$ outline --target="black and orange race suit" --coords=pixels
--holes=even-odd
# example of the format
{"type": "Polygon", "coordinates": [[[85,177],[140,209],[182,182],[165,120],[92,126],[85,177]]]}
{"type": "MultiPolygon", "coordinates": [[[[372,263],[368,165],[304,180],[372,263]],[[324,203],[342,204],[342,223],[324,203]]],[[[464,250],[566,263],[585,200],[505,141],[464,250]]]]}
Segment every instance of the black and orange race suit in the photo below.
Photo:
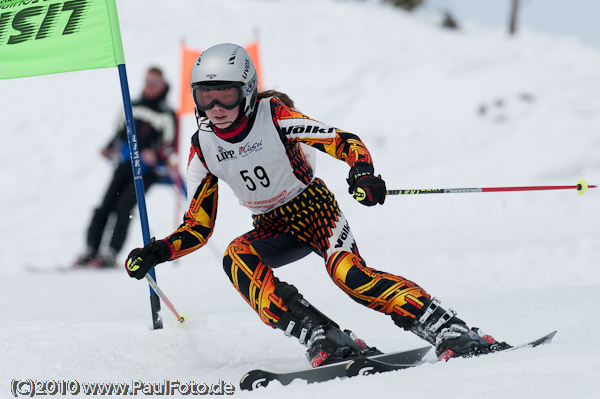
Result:
{"type": "Polygon", "coordinates": [[[188,169],[189,208],[184,217],[184,223],[166,239],[172,246],[172,259],[178,258],[203,246],[211,236],[217,214],[218,192],[218,180],[222,179],[231,187],[242,204],[253,212],[253,229],[232,241],[225,251],[223,266],[233,285],[266,324],[275,326],[288,307],[276,289],[279,280],[273,276],[273,269],[303,257],[312,251],[321,256],[333,281],[354,300],[377,311],[412,321],[421,311],[429,295],[418,285],[402,277],[368,268],[360,255],[348,223],[332,194],[321,179],[316,178],[300,147],[300,142],[311,146],[353,166],[357,162],[373,163],[369,152],[358,136],[316,121],[284,105],[276,98],[260,100],[254,119],[249,120],[242,131],[232,138],[223,138],[214,133],[198,132],[193,137],[188,169]]]}

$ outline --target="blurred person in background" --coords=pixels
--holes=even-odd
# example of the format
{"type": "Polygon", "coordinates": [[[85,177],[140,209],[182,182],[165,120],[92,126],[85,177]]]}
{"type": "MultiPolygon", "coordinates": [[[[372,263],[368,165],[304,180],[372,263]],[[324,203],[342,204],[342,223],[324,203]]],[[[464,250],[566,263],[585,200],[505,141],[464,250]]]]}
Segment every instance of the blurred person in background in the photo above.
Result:
{"type": "MultiPolygon", "coordinates": [[[[112,268],[116,266],[116,258],[125,241],[132,214],[132,210],[137,203],[125,120],[123,116],[115,135],[101,152],[102,156],[112,161],[115,165],[114,173],[100,204],[94,211],[87,231],[86,250],[75,262],[75,267],[112,268]]],[[[169,157],[173,152],[177,126],[175,112],[166,103],[166,97],[169,90],[169,85],[164,78],[162,70],[156,67],[150,67],[146,73],[144,87],[140,99],[131,103],[140,154],[144,186],[145,191],[165,175],[169,161],[169,157]]]]}

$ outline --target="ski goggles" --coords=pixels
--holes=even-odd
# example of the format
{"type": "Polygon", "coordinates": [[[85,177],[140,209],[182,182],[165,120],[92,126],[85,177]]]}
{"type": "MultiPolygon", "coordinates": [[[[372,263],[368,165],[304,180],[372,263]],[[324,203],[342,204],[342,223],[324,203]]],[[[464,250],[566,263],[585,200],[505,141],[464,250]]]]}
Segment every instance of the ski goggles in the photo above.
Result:
{"type": "Polygon", "coordinates": [[[192,86],[192,90],[194,101],[198,109],[202,111],[206,111],[212,108],[217,104],[222,107],[230,111],[240,105],[243,99],[242,85],[238,83],[227,83],[220,85],[208,85],[196,84],[192,86]]]}

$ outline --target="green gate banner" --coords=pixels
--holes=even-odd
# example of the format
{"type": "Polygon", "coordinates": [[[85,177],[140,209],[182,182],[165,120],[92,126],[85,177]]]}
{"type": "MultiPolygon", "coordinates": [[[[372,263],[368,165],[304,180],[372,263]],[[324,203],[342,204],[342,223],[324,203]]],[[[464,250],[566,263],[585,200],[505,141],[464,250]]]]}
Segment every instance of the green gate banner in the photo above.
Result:
{"type": "Polygon", "coordinates": [[[125,63],[115,0],[0,0],[0,79],[6,79],[88,69],[112,67],[125,63]]]}

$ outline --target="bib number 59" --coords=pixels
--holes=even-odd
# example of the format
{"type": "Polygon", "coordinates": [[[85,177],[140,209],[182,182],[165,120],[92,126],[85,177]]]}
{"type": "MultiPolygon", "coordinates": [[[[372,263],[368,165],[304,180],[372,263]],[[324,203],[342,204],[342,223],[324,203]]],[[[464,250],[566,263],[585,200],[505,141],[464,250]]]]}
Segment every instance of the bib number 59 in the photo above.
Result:
{"type": "MultiPolygon", "coordinates": [[[[260,185],[266,188],[270,186],[270,181],[268,176],[266,172],[262,166],[258,166],[254,168],[253,172],[260,185]]],[[[240,174],[242,178],[245,182],[247,187],[250,191],[254,191],[257,189],[257,185],[252,177],[250,176],[251,172],[247,170],[241,170],[240,174]]]]}

